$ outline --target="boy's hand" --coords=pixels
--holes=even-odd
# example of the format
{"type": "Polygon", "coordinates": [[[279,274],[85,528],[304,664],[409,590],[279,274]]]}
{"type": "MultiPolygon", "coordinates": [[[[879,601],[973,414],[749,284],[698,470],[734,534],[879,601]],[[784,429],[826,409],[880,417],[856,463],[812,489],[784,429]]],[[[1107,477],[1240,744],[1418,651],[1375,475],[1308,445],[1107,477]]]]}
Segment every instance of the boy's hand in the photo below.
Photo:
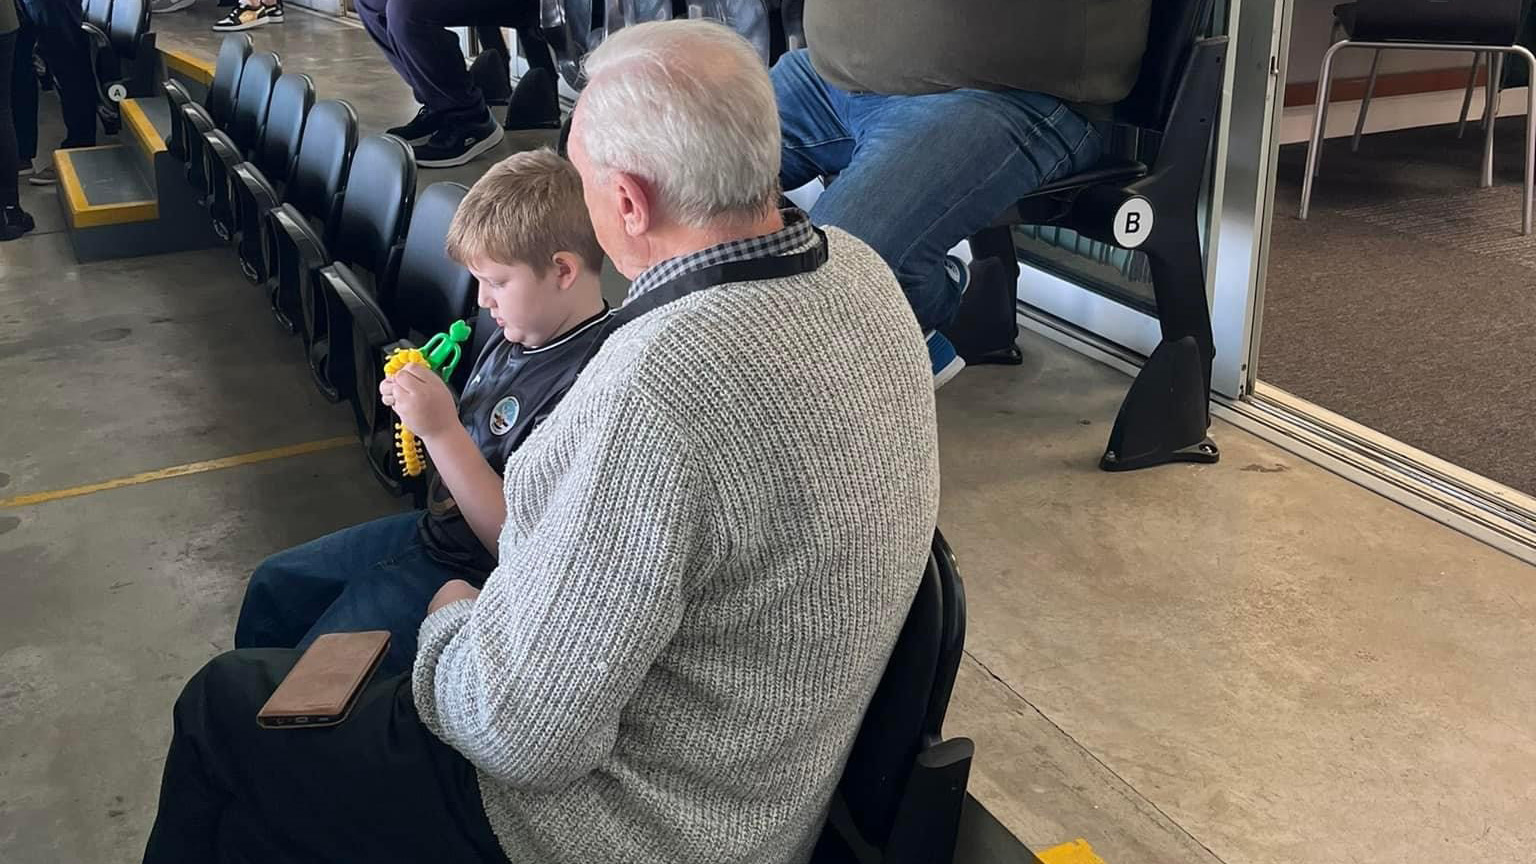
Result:
{"type": "Polygon", "coordinates": [[[394,409],[404,424],[416,435],[430,444],[431,439],[457,427],[459,422],[452,392],[438,375],[421,363],[410,363],[403,367],[392,377],[381,382],[380,391],[384,404],[394,409]]]}

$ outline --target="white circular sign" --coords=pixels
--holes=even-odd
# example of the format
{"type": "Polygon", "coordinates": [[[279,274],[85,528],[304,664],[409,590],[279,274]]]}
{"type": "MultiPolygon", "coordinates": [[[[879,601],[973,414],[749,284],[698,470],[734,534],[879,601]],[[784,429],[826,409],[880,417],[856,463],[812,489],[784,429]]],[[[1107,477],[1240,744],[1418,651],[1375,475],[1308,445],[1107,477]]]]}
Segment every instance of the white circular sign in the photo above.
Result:
{"type": "Polygon", "coordinates": [[[1129,199],[1123,203],[1114,216],[1113,231],[1116,243],[1125,249],[1134,249],[1145,243],[1150,236],[1154,223],[1154,212],[1150,201],[1144,197],[1137,196],[1129,199]]]}
{"type": "Polygon", "coordinates": [[[108,92],[109,99],[114,102],[121,102],[125,100],[127,96],[126,88],[123,84],[115,84],[109,85],[108,92]]]}

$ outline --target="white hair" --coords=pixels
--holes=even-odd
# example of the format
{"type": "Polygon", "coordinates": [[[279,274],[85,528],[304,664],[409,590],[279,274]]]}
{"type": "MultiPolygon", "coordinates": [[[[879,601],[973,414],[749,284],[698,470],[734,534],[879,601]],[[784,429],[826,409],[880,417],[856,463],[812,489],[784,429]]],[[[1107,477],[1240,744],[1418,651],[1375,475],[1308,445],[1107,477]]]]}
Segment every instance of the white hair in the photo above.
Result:
{"type": "Polygon", "coordinates": [[[632,173],[653,185],[662,211],[678,222],[698,229],[724,218],[758,216],[774,205],[779,191],[780,129],[772,82],[754,47],[733,31],[715,22],[700,19],[645,23],[623,29],[608,37],[584,62],[589,81],[580,98],[580,140],[590,162],[601,171],[632,173]]]}

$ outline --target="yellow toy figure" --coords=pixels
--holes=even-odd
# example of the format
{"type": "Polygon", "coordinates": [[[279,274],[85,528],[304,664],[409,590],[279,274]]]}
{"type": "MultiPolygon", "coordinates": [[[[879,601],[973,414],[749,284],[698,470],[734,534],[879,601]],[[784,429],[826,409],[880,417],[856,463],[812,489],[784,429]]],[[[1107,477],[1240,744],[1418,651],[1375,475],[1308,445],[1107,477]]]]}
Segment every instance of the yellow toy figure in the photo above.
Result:
{"type": "MultiPolygon", "coordinates": [[[[445,382],[450,379],[462,357],[461,344],[468,340],[472,332],[471,326],[465,321],[454,321],[447,332],[434,335],[422,349],[408,348],[398,349],[391,354],[383,369],[386,379],[391,378],[402,368],[411,363],[419,363],[438,373],[445,382]]],[[[404,475],[410,477],[420,476],[425,469],[426,455],[423,443],[402,422],[395,422],[397,453],[404,475]]]]}

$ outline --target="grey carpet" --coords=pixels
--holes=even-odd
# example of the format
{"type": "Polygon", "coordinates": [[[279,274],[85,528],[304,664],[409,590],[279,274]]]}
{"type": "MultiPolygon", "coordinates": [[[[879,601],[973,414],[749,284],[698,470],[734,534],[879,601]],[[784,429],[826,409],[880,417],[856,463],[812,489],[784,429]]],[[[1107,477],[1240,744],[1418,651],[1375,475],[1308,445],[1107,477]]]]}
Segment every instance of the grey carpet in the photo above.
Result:
{"type": "Polygon", "coordinates": [[[1530,395],[1531,359],[1536,351],[1536,238],[1520,235],[1523,118],[1502,121],[1497,139],[1496,184],[1492,189],[1477,189],[1481,141],[1480,130],[1469,129],[1465,140],[1457,140],[1452,126],[1367,136],[1358,155],[1349,151],[1347,139],[1327,142],[1309,221],[1297,220],[1305,145],[1282,148],[1270,263],[1263,309],[1259,378],[1402,441],[1521,491],[1536,495],[1536,458],[1532,435],[1536,409],[1530,395]]]}

